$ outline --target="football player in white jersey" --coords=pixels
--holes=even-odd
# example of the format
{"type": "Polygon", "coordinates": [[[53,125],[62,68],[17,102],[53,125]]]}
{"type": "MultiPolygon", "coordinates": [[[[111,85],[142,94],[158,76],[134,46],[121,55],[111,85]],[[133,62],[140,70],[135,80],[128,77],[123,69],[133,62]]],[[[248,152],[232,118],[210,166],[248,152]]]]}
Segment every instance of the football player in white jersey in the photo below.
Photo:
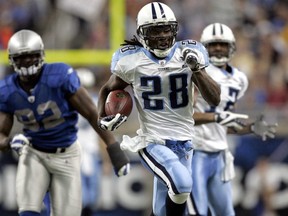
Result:
{"type": "Polygon", "coordinates": [[[193,113],[193,90],[196,85],[203,97],[212,106],[217,106],[220,100],[220,89],[218,84],[206,73],[205,69],[209,64],[208,54],[204,46],[195,40],[175,41],[178,30],[178,24],[173,12],[167,5],[157,2],[153,2],[144,6],[137,15],[137,37],[129,41],[125,41],[125,45],[114,53],[111,68],[112,74],[109,80],[101,87],[98,104],[100,115],[99,123],[101,128],[113,131],[123,123],[127,117],[119,114],[112,116],[106,116],[104,108],[105,101],[110,91],[125,88],[130,84],[132,87],[140,123],[140,128],[137,132],[138,135],[133,138],[124,135],[121,145],[122,149],[138,152],[142,163],[154,176],[153,209],[153,214],[159,216],[181,216],[185,213],[186,201],[192,189],[191,164],[193,145],[191,141],[194,126],[193,113]]]}
{"type": "Polygon", "coordinates": [[[263,118],[259,119],[252,124],[245,125],[240,119],[245,119],[249,116],[232,112],[235,104],[244,94],[248,86],[248,80],[246,76],[243,72],[232,66],[229,63],[236,50],[235,39],[234,34],[228,26],[220,23],[214,23],[209,25],[203,30],[200,40],[207,49],[209,56],[210,64],[205,71],[221,86],[221,100],[218,106],[212,106],[207,103],[200,94],[196,97],[194,106],[195,110],[194,117],[195,123],[193,144],[195,145],[195,151],[193,156],[192,171],[193,186],[191,196],[188,203],[188,209],[189,215],[199,215],[204,216],[208,215],[208,205],[213,216],[235,216],[232,200],[230,181],[234,176],[233,157],[228,149],[227,138],[227,133],[243,134],[252,133],[261,136],[264,141],[267,137],[274,138],[276,125],[271,125],[266,123],[263,118]]]}

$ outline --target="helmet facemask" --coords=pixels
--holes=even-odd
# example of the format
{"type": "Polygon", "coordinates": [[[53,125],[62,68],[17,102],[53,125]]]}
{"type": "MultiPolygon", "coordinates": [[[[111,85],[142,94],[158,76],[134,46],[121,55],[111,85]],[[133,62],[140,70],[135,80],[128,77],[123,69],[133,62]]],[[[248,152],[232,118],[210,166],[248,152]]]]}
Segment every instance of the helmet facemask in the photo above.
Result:
{"type": "Polygon", "coordinates": [[[224,42],[220,40],[221,41],[208,42],[210,43],[204,44],[207,50],[209,55],[209,59],[212,64],[220,67],[228,63],[232,58],[236,50],[235,45],[236,44],[232,43],[224,42]],[[218,51],[211,52],[211,46],[215,46],[217,44],[223,44],[220,46],[227,46],[227,48],[226,52],[222,50],[218,51]]]}
{"type": "Polygon", "coordinates": [[[138,34],[140,38],[140,42],[142,43],[144,47],[153,53],[158,57],[162,58],[167,56],[170,52],[171,49],[175,42],[176,34],[177,36],[178,26],[176,22],[175,23],[171,23],[167,24],[163,23],[159,23],[155,25],[151,25],[141,26],[139,29],[138,34]]]}
{"type": "Polygon", "coordinates": [[[41,69],[44,63],[44,52],[42,51],[34,51],[36,52],[31,52],[26,54],[24,53],[20,55],[9,55],[10,64],[12,65],[15,71],[16,72],[21,76],[28,76],[33,75],[39,72],[41,69]],[[27,66],[23,65],[21,62],[20,58],[26,55],[27,55],[35,56],[31,64],[27,66]],[[37,59],[36,57],[37,55],[37,59]]]}

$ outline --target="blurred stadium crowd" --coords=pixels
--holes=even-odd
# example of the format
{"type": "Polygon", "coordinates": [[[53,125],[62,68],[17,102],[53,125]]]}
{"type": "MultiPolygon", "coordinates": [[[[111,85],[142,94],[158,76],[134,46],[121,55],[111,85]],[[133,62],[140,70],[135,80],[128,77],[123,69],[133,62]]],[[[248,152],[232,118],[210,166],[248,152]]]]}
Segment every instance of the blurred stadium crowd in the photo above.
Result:
{"type": "MultiPolygon", "coordinates": [[[[270,118],[284,124],[288,117],[288,48],[288,0],[204,0],[200,1],[182,0],[175,1],[171,0],[163,0],[162,2],[168,4],[174,11],[180,25],[178,39],[185,39],[190,38],[198,40],[203,27],[212,22],[221,22],[230,26],[236,35],[237,51],[232,63],[248,74],[250,84],[248,92],[237,110],[253,115],[260,112],[268,112],[270,118]]],[[[75,0],[0,0],[0,49],[6,49],[8,39],[14,32],[24,28],[35,30],[43,37],[47,49],[79,49],[83,48],[96,49],[109,49],[109,17],[109,0],[83,0],[81,4],[75,0]]],[[[126,39],[131,38],[135,33],[135,20],[137,12],[143,5],[152,1],[144,0],[126,0],[126,39]]],[[[97,67],[93,69],[97,77],[109,74],[109,66],[102,68],[97,67]]],[[[288,133],[283,127],[279,127],[279,133],[288,133]]],[[[102,81],[97,83],[101,85],[102,81]]]]}

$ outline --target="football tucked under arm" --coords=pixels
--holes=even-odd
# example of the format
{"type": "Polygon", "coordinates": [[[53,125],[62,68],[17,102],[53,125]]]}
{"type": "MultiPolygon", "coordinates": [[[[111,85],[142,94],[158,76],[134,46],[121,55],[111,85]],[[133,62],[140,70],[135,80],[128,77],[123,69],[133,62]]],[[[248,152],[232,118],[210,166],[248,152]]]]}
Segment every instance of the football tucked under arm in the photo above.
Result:
{"type": "Polygon", "coordinates": [[[132,110],[133,106],[133,102],[132,98],[129,93],[124,90],[113,90],[115,91],[111,91],[107,97],[105,105],[105,111],[106,117],[101,118],[99,122],[99,127],[103,129],[104,130],[108,130],[113,131],[115,130],[126,121],[132,110]]]}
{"type": "Polygon", "coordinates": [[[115,115],[119,113],[123,115],[128,117],[130,114],[132,110],[133,106],[133,102],[132,98],[128,92],[124,90],[116,90],[112,91],[108,94],[105,105],[105,112],[107,116],[111,115],[115,115]]]}

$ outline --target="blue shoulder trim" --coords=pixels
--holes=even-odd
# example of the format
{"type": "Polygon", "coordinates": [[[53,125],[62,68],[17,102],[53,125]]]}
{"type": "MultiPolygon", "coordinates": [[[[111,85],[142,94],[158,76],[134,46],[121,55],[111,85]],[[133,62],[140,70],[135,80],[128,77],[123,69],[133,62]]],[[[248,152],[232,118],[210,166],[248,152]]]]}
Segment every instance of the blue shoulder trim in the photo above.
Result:
{"type": "Polygon", "coordinates": [[[13,88],[15,82],[13,81],[16,79],[17,75],[18,74],[14,73],[13,74],[6,76],[4,79],[0,80],[0,101],[3,102],[7,100],[7,99],[14,90],[12,90],[16,88],[13,88]]]}
{"type": "Polygon", "coordinates": [[[50,64],[44,64],[43,69],[43,75],[42,73],[43,78],[42,80],[50,86],[55,88],[60,86],[66,81],[68,74],[72,73],[74,71],[72,67],[64,63],[54,63],[50,64]]]}

